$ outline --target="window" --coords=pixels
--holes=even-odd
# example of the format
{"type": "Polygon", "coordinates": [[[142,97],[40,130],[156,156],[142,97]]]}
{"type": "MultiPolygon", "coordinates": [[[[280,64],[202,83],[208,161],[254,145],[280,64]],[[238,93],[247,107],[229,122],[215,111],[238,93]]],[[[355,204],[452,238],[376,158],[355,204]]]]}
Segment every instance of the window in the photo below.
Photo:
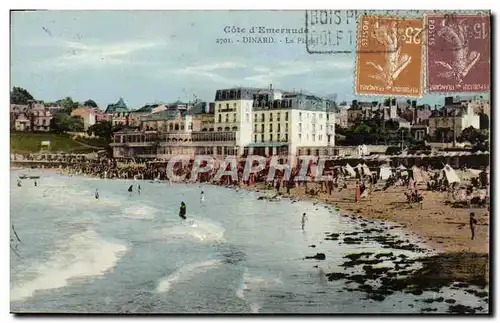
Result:
{"type": "Polygon", "coordinates": [[[254,120],[257,121],[258,117],[256,113],[254,115],[254,120]]]}
{"type": "Polygon", "coordinates": [[[229,109],[229,104],[227,102],[226,106],[226,109],[229,109]]]}
{"type": "Polygon", "coordinates": [[[314,124],[313,123],[312,128],[313,134],[316,130],[316,125],[314,124]]]}
{"type": "Polygon", "coordinates": [[[285,132],[288,132],[288,123],[285,123],[285,132]]]}
{"type": "Polygon", "coordinates": [[[258,132],[258,126],[256,123],[254,126],[254,132],[258,132]]]}
{"type": "Polygon", "coordinates": [[[273,140],[273,136],[274,135],[270,134],[270,139],[271,143],[273,140]]]}
{"type": "Polygon", "coordinates": [[[322,135],[318,135],[318,140],[321,141],[322,141],[322,135]]]}
{"type": "Polygon", "coordinates": [[[281,131],[279,122],[277,125],[277,132],[279,133],[281,131]]]}
{"type": "Polygon", "coordinates": [[[269,118],[270,122],[273,122],[273,115],[274,114],[270,113],[270,120],[269,118]]]}
{"type": "Polygon", "coordinates": [[[191,123],[189,123],[188,130],[192,130],[193,124],[191,123]]]}
{"type": "Polygon", "coordinates": [[[323,125],[320,125],[320,131],[324,130],[323,129],[323,125]]]}
{"type": "Polygon", "coordinates": [[[263,112],[261,115],[261,122],[265,122],[265,115],[263,112]]]}
{"type": "Polygon", "coordinates": [[[236,122],[236,113],[234,113],[233,116],[233,122],[236,122]]]}
{"type": "Polygon", "coordinates": [[[273,132],[273,126],[272,128],[273,124],[269,124],[269,132],[273,132]]]}
{"type": "Polygon", "coordinates": [[[288,142],[288,135],[286,132],[285,137],[285,141],[288,142]]]}
{"type": "Polygon", "coordinates": [[[288,112],[285,112],[285,121],[288,121],[288,112]]]}
{"type": "Polygon", "coordinates": [[[302,132],[302,123],[299,123],[299,132],[302,132]]]}
{"type": "Polygon", "coordinates": [[[303,140],[302,139],[302,135],[300,134],[297,136],[299,137],[299,141],[303,140]]]}
{"type": "Polygon", "coordinates": [[[225,122],[228,123],[229,121],[229,114],[225,114],[225,122]]]}
{"type": "Polygon", "coordinates": [[[329,119],[329,114],[326,115],[327,119],[328,121],[329,119]]]}
{"type": "MultiPolygon", "coordinates": [[[[169,130],[173,130],[173,124],[169,124],[169,130]]],[[[220,116],[219,115],[219,117],[220,117],[220,116]]]]}
{"type": "Polygon", "coordinates": [[[299,121],[302,121],[302,114],[303,113],[299,112],[299,121]]]}
{"type": "Polygon", "coordinates": [[[257,136],[255,133],[254,138],[254,142],[257,142],[257,136]]]}
{"type": "Polygon", "coordinates": [[[237,104],[235,102],[233,105],[234,110],[235,109],[237,108],[237,104]]]}
{"type": "Polygon", "coordinates": [[[262,132],[261,137],[261,142],[264,142],[264,135],[262,132]]]}
{"type": "Polygon", "coordinates": [[[218,123],[221,123],[221,114],[219,114],[218,117],[218,123]]]}
{"type": "Polygon", "coordinates": [[[280,114],[278,111],[277,116],[277,120],[279,123],[280,119],[280,114]]]}
{"type": "Polygon", "coordinates": [[[264,133],[264,124],[261,124],[261,132],[264,133]]]}
{"type": "Polygon", "coordinates": [[[319,119],[323,119],[323,115],[321,112],[319,115],[319,119]]]}
{"type": "Polygon", "coordinates": [[[219,108],[219,112],[222,108],[222,104],[219,103],[218,108],[219,108]]]}

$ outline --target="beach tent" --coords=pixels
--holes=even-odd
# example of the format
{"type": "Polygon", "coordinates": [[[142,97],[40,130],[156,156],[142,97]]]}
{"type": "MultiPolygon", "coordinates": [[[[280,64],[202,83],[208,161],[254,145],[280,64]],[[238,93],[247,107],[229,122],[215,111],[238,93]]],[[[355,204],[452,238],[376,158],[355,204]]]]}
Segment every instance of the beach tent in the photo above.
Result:
{"type": "Polygon", "coordinates": [[[482,170],[478,169],[474,169],[468,168],[467,171],[469,172],[475,177],[479,176],[481,174],[482,170]]]}
{"type": "Polygon", "coordinates": [[[369,168],[366,164],[363,164],[361,167],[362,172],[364,176],[372,175],[371,174],[371,172],[369,168]]]}
{"type": "Polygon", "coordinates": [[[344,168],[344,172],[348,175],[354,177],[356,176],[356,173],[354,169],[347,163],[345,167],[344,168]]]}
{"type": "Polygon", "coordinates": [[[392,174],[392,170],[390,166],[391,165],[381,165],[379,171],[379,178],[382,180],[387,180],[392,174]]]}
{"type": "Polygon", "coordinates": [[[446,178],[449,184],[450,183],[460,182],[460,179],[455,171],[452,167],[447,164],[443,167],[443,168],[440,173],[440,178],[446,178]]]}

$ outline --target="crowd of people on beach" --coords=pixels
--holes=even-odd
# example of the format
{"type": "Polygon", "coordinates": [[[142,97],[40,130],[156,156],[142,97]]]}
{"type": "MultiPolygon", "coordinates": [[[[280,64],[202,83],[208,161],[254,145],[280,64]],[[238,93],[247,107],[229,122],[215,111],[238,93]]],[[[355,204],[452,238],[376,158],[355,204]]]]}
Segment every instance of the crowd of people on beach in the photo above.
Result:
{"type": "MultiPolygon", "coordinates": [[[[306,178],[298,178],[302,166],[299,162],[285,174],[286,170],[282,169],[274,169],[275,176],[270,178],[268,175],[272,168],[271,158],[267,158],[265,166],[262,170],[244,176],[245,164],[243,160],[237,163],[236,178],[226,175],[216,177],[223,166],[217,162],[209,172],[193,172],[194,160],[179,162],[174,164],[173,171],[175,178],[169,178],[168,160],[113,159],[103,156],[65,155],[55,157],[48,155],[25,155],[14,156],[14,160],[47,161],[51,164],[34,164],[31,168],[55,168],[62,174],[73,176],[78,175],[89,176],[105,179],[129,179],[148,180],[154,182],[164,182],[181,181],[187,183],[193,183],[198,182],[229,187],[251,187],[258,183],[262,184],[269,190],[275,191],[275,197],[282,195],[290,195],[300,188],[304,189],[305,196],[314,197],[322,193],[329,195],[354,187],[353,195],[353,203],[369,197],[374,190],[386,190],[390,187],[401,187],[408,203],[419,203],[422,209],[424,197],[421,191],[446,191],[451,198],[456,201],[467,201],[463,207],[469,207],[473,204],[486,205],[487,197],[481,190],[488,186],[488,182],[483,171],[480,176],[471,180],[465,187],[455,183],[449,183],[447,179],[427,165],[421,169],[431,174],[425,183],[424,187],[417,188],[417,182],[411,172],[394,170],[388,179],[381,180],[376,171],[368,173],[356,172],[356,177],[345,173],[343,164],[326,162],[323,173],[323,177],[319,181],[313,174],[312,167],[317,167],[313,164],[308,167],[306,178]],[[478,196],[474,196],[478,190],[482,192],[478,196]],[[383,188],[378,184],[382,181],[383,188]],[[191,178],[194,173],[197,178],[191,178]]],[[[185,217],[186,204],[182,204],[180,214],[181,218],[185,217]]],[[[100,198],[99,192],[96,188],[95,195],[96,200],[100,198]]],[[[302,223],[303,227],[307,218],[304,213],[302,223]]],[[[470,223],[473,238],[474,236],[472,219],[470,223]]],[[[228,164],[225,170],[230,171],[232,166],[228,164]]],[[[137,191],[140,196],[141,189],[139,184],[137,191]]],[[[132,195],[133,184],[128,190],[132,195]]],[[[206,163],[196,166],[205,167],[206,163]]],[[[18,179],[18,186],[22,185],[18,179]]],[[[34,185],[38,184],[35,178],[34,185]]]]}

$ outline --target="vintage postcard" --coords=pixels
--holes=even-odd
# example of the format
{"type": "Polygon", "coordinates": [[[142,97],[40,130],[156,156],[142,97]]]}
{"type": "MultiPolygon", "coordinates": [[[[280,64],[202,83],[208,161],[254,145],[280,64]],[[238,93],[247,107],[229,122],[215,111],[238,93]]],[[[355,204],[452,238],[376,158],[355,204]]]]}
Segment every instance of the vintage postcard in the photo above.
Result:
{"type": "Polygon", "coordinates": [[[491,314],[490,253],[490,154],[493,143],[490,128],[491,41],[489,11],[388,10],[204,11],[11,11],[10,122],[10,309],[11,313],[204,314],[491,314]]]}
{"type": "Polygon", "coordinates": [[[427,35],[427,82],[426,86],[429,93],[436,92],[483,92],[490,90],[491,74],[490,55],[491,49],[490,16],[484,14],[478,15],[447,14],[435,15],[426,16],[427,35]]]}

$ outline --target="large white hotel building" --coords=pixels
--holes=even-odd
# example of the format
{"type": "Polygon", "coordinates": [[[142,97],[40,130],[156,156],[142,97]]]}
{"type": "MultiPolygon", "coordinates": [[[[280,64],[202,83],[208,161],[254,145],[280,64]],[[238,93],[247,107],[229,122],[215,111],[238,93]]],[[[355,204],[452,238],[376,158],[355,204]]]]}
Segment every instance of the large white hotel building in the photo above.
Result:
{"type": "Polygon", "coordinates": [[[334,146],[335,130],[335,115],[337,108],[334,102],[314,95],[276,90],[271,87],[267,89],[257,88],[234,88],[217,90],[212,111],[202,110],[194,108],[186,111],[168,112],[163,111],[140,118],[140,130],[124,130],[114,134],[113,152],[115,157],[169,158],[173,155],[185,154],[244,155],[252,154],[265,156],[280,155],[320,154],[319,150],[329,150],[334,146]],[[187,126],[173,130],[166,123],[178,122],[187,126]],[[153,126],[150,120],[154,120],[153,126]]]}

